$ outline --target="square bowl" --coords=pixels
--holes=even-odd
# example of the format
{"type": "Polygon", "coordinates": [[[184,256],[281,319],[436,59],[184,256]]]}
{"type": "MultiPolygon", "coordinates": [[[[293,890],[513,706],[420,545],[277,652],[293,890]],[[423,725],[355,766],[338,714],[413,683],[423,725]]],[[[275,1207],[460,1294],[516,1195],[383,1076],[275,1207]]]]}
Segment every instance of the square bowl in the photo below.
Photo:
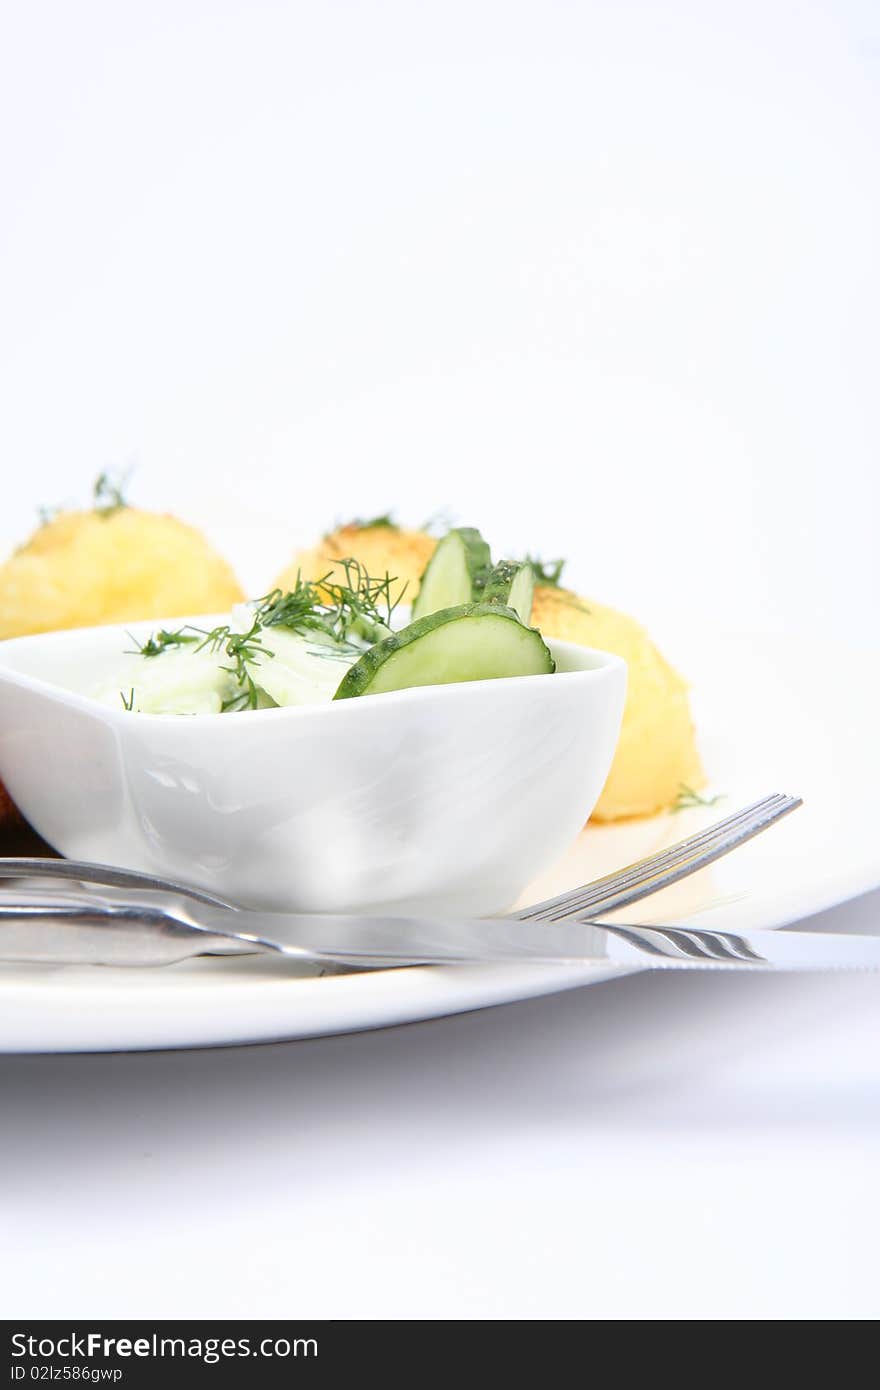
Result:
{"type": "MultiPolygon", "coordinates": [[[[563,852],[591,813],[607,776],[619,733],[626,685],[626,663],[610,654],[551,640],[557,673],[420,687],[326,704],[196,716],[134,714],[99,703],[87,693],[112,674],[122,652],[162,624],[154,621],[34,635],[0,642],[0,776],[32,826],[62,855],[156,873],[206,889],[243,906],[283,910],[425,912],[474,915],[501,911],[563,852]]],[[[210,615],[172,621],[205,627],[218,620],[210,615]]]]}

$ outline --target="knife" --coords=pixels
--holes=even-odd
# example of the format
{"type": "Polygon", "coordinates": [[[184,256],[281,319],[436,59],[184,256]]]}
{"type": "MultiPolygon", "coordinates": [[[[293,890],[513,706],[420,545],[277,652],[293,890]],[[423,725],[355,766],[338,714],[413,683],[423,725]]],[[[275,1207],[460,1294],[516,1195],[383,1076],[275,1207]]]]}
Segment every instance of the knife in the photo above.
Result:
{"type": "Polygon", "coordinates": [[[599,967],[699,969],[870,970],[880,969],[880,938],[815,932],[759,930],[737,933],[676,925],[638,925],[593,921],[526,922],[507,918],[448,919],[443,917],[285,913],[227,909],[159,893],[145,893],[136,903],[116,895],[44,894],[12,903],[0,903],[0,960],[122,966],[166,965],[199,954],[268,952],[299,963],[363,969],[424,965],[520,964],[599,967]]]}

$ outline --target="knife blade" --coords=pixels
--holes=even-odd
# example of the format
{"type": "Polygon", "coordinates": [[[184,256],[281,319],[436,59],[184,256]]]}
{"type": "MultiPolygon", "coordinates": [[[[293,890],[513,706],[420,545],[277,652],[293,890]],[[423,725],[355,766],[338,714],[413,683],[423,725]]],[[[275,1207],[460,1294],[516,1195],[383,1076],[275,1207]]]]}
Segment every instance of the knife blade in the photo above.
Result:
{"type": "Polygon", "coordinates": [[[0,959],[36,962],[119,965],[159,965],[207,952],[268,951],[294,961],[360,969],[424,965],[523,964],[592,967],[719,969],[880,969],[880,938],[813,932],[759,930],[735,933],[678,925],[640,925],[593,921],[531,923],[509,918],[450,919],[445,917],[287,913],[224,909],[162,894],[146,894],[136,903],[115,897],[62,896],[0,906],[0,959]]]}

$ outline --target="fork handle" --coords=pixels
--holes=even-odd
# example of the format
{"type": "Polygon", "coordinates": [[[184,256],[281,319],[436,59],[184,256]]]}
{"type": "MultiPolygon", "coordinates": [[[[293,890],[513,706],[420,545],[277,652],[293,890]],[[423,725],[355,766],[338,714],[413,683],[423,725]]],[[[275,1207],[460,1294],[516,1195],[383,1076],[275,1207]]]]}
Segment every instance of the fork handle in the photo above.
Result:
{"type": "Polygon", "coordinates": [[[202,932],[180,923],[161,906],[128,904],[118,908],[98,902],[60,902],[56,904],[0,904],[0,960],[60,964],[108,964],[124,966],[158,966],[172,964],[198,954],[242,954],[259,948],[247,947],[230,938],[202,932]]]}
{"type": "Polygon", "coordinates": [[[117,888],[132,888],[175,893],[212,906],[234,908],[234,904],[204,890],[139,871],[88,861],[30,857],[0,857],[0,879],[9,878],[36,877],[67,882],[87,883],[117,888]]]}

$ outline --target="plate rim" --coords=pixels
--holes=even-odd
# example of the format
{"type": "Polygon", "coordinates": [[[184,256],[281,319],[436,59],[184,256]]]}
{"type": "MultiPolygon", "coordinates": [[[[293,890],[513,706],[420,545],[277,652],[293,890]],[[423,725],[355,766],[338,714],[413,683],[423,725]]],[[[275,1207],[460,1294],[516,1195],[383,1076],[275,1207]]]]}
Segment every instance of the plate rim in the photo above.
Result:
{"type": "MultiPolygon", "coordinates": [[[[318,995],[316,978],[284,978],[284,1010],[273,1015],[277,1021],[255,1029],[246,1016],[239,1027],[224,1026],[223,1009],[237,1001],[248,1015],[248,1006],[259,999],[261,1015],[268,996],[265,979],[229,978],[219,991],[205,988],[202,978],[195,989],[182,989],[187,1012],[203,1015],[187,1038],[174,1022],[179,1011],[169,1004],[169,991],[161,976],[137,989],[143,1003],[155,993],[157,1014],[172,1020],[164,1038],[152,1018],[150,1036],[134,1036],[97,1029],[89,1040],[81,1020],[91,1012],[101,1021],[130,1007],[131,989],[108,991],[105,982],[59,989],[58,972],[80,971],[89,967],[0,967],[0,1052],[41,1053],[169,1050],[261,1044],[369,1030],[438,1018],[551,994],[642,971],[644,967],[487,966],[415,967],[322,978],[318,995]],[[49,1036],[37,1037],[34,1028],[50,1016],[49,1036]],[[45,976],[28,972],[50,971],[54,980],[50,987],[45,976]],[[450,970],[457,972],[454,985],[449,978],[450,970]]],[[[761,896],[761,927],[774,930],[833,908],[880,887],[880,850],[875,859],[858,861],[799,887],[761,896]]],[[[702,920],[712,926],[712,903],[698,911],[665,917],[693,925],[702,920]]],[[[869,658],[874,669],[880,669],[880,653],[864,648],[849,648],[854,656],[869,658]]],[[[808,644],[796,635],[786,645],[792,658],[808,644]]],[[[729,634],[760,645],[765,634],[729,634]]]]}

